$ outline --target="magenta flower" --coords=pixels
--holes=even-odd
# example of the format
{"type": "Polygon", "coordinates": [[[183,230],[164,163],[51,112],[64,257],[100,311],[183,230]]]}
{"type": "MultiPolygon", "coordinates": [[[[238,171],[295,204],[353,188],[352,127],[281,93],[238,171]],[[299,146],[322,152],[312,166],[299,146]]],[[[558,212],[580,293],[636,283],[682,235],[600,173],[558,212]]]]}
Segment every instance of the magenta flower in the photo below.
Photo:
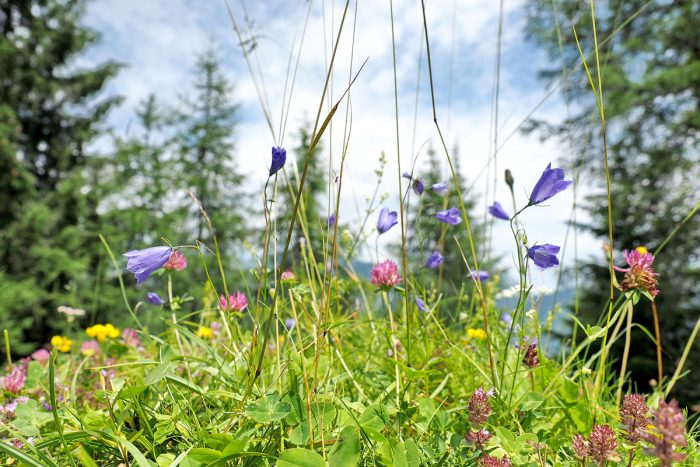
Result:
{"type": "Polygon", "coordinates": [[[484,424],[491,412],[491,407],[488,399],[491,394],[490,392],[485,392],[482,388],[478,388],[472,395],[468,404],[468,414],[470,422],[475,426],[480,426],[484,424]]]}
{"type": "Polygon", "coordinates": [[[579,434],[574,434],[571,445],[577,459],[583,461],[588,457],[589,453],[589,444],[587,440],[583,436],[579,434]]]}
{"type": "Polygon", "coordinates": [[[471,430],[465,435],[465,439],[468,443],[476,445],[479,449],[483,450],[486,443],[491,439],[493,435],[486,429],[483,428],[479,430],[471,430]]]}
{"type": "Polygon", "coordinates": [[[387,208],[381,208],[377,222],[377,229],[380,235],[381,234],[385,233],[398,223],[398,215],[396,211],[391,211],[387,208]]]}
{"type": "Polygon", "coordinates": [[[507,454],[506,454],[501,458],[485,454],[482,454],[479,458],[479,465],[482,467],[512,467],[512,463],[509,458],[507,454]]]}
{"type": "Polygon", "coordinates": [[[595,425],[589,437],[588,443],[588,455],[600,466],[604,466],[607,460],[614,461],[619,460],[617,450],[617,440],[614,432],[609,425],[595,425]]]}
{"type": "Polygon", "coordinates": [[[500,203],[496,201],[488,208],[488,212],[493,216],[499,219],[506,220],[510,220],[510,217],[500,203]]]}
{"type": "Polygon", "coordinates": [[[561,248],[550,244],[544,244],[542,245],[535,245],[532,247],[527,249],[527,256],[538,266],[543,269],[559,265],[559,262],[556,256],[561,248]]]}
{"type": "Polygon", "coordinates": [[[41,348],[35,351],[31,354],[31,358],[38,362],[42,364],[47,363],[50,357],[50,353],[47,349],[41,348]]]}
{"type": "Polygon", "coordinates": [[[26,378],[26,371],[24,367],[18,366],[14,366],[11,372],[7,376],[2,379],[2,387],[9,392],[15,394],[19,393],[24,387],[25,382],[26,378]]]}
{"type": "Polygon", "coordinates": [[[172,248],[168,246],[159,246],[138,250],[133,250],[125,253],[122,255],[128,258],[127,265],[127,269],[134,274],[137,284],[143,282],[151,273],[165,265],[168,261],[173,252],[172,248]]]}
{"type": "Polygon", "coordinates": [[[183,253],[182,254],[179,250],[175,250],[172,254],[169,259],[163,267],[168,270],[181,271],[185,269],[188,264],[186,258],[183,253]]]}
{"type": "Polygon", "coordinates": [[[564,180],[564,171],[560,168],[551,169],[551,162],[545,170],[536,184],[530,196],[529,206],[539,204],[551,198],[568,187],[573,182],[570,180],[564,180]]]}
{"type": "Polygon", "coordinates": [[[640,394],[627,394],[624,399],[620,411],[620,421],[624,431],[623,436],[627,441],[634,444],[642,437],[649,423],[647,416],[650,411],[646,403],[644,395],[640,394]]]}
{"type": "Polygon", "coordinates": [[[241,291],[237,291],[228,295],[228,301],[223,294],[220,295],[219,306],[222,310],[226,311],[230,311],[241,312],[245,310],[248,304],[248,299],[241,291]]]}
{"type": "Polygon", "coordinates": [[[623,281],[620,283],[620,287],[623,291],[636,289],[651,296],[652,298],[659,294],[657,287],[657,279],[658,273],[655,273],[652,266],[655,258],[651,253],[641,248],[624,252],[624,257],[629,267],[627,268],[621,268],[614,266],[615,270],[625,273],[623,281]]]}
{"type": "Polygon", "coordinates": [[[370,282],[374,285],[383,288],[392,288],[402,281],[402,278],[399,272],[397,264],[394,261],[387,259],[375,265],[371,271],[370,278],[370,282]]]}
{"type": "Polygon", "coordinates": [[[141,340],[136,330],[131,328],[124,328],[121,333],[121,337],[122,343],[127,346],[135,348],[141,346],[141,340]]]}
{"type": "Polygon", "coordinates": [[[444,262],[445,258],[437,251],[435,251],[429,256],[425,262],[425,267],[429,268],[430,269],[434,269],[444,262]]]}
{"type": "Polygon", "coordinates": [[[269,171],[269,176],[271,176],[278,172],[285,165],[286,159],[286,149],[279,147],[272,147],[272,158],[271,165],[269,171]]]}
{"type": "Polygon", "coordinates": [[[99,343],[95,340],[90,340],[83,342],[79,350],[83,356],[88,357],[95,355],[100,353],[100,348],[99,343]]]}
{"type": "Polygon", "coordinates": [[[436,216],[439,221],[445,223],[452,225],[456,225],[462,222],[459,209],[457,208],[450,208],[450,209],[439,211],[437,212],[436,216]]]}
{"type": "Polygon", "coordinates": [[[643,439],[654,446],[649,451],[654,454],[660,459],[662,467],[670,466],[675,462],[680,462],[686,459],[686,454],[675,451],[675,447],[687,447],[688,445],[686,429],[685,424],[686,420],[678,405],[677,401],[673,400],[669,404],[664,401],[660,401],[657,409],[652,410],[653,420],[651,423],[653,427],[652,431],[644,433],[643,439]]]}

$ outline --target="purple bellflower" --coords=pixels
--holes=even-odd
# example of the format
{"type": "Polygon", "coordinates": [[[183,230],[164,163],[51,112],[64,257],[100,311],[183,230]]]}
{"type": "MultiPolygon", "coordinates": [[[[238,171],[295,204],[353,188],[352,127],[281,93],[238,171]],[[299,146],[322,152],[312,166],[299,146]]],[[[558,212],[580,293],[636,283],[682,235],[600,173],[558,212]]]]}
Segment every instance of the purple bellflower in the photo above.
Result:
{"type": "Polygon", "coordinates": [[[447,182],[442,182],[434,184],[431,186],[431,190],[437,194],[441,194],[439,195],[445,194],[448,190],[447,182]]]}
{"type": "Polygon", "coordinates": [[[570,180],[564,180],[564,171],[560,168],[551,169],[551,162],[545,170],[536,184],[530,196],[529,206],[539,204],[551,198],[568,187],[573,182],[570,180]]]}
{"type": "Polygon", "coordinates": [[[544,244],[542,245],[535,245],[532,247],[527,249],[527,256],[538,266],[543,269],[546,269],[560,264],[556,256],[561,248],[550,244],[544,244]]]}
{"type": "Polygon", "coordinates": [[[172,248],[168,246],[159,246],[138,250],[134,250],[127,252],[122,255],[128,258],[127,265],[127,270],[133,273],[136,279],[137,284],[143,282],[151,273],[165,265],[173,252],[172,248]]]}
{"type": "Polygon", "coordinates": [[[451,208],[446,210],[440,211],[437,212],[436,216],[439,221],[445,223],[452,225],[456,225],[462,222],[459,209],[457,208],[451,208]]]}
{"type": "Polygon", "coordinates": [[[511,218],[499,202],[495,201],[489,208],[488,206],[488,212],[493,216],[499,219],[505,220],[509,220],[511,218]]]}
{"type": "Polygon", "coordinates": [[[402,177],[407,179],[411,181],[412,183],[412,188],[415,193],[419,196],[423,194],[425,188],[423,182],[418,178],[413,176],[407,172],[402,173],[402,177]]]}
{"type": "Polygon", "coordinates": [[[165,303],[162,299],[157,293],[153,292],[149,292],[145,295],[150,303],[156,305],[162,305],[165,303]]]}
{"type": "Polygon", "coordinates": [[[380,211],[377,223],[377,229],[380,235],[381,234],[385,233],[398,223],[398,215],[396,211],[391,211],[387,208],[382,208],[380,211]]]}
{"type": "Polygon", "coordinates": [[[489,272],[480,270],[472,270],[471,275],[471,276],[474,280],[479,282],[483,282],[487,281],[490,277],[490,276],[489,272]]]}
{"type": "Polygon", "coordinates": [[[334,227],[336,222],[336,218],[335,213],[331,213],[327,220],[327,227],[330,228],[334,227]]]}
{"type": "Polygon", "coordinates": [[[289,318],[285,320],[285,326],[289,331],[293,330],[296,325],[296,321],[292,318],[289,318]]]}
{"type": "Polygon", "coordinates": [[[424,301],[421,298],[417,297],[416,296],[415,301],[416,305],[420,311],[425,311],[426,309],[424,301]]]}
{"type": "Polygon", "coordinates": [[[444,262],[444,257],[437,251],[435,251],[429,256],[425,262],[425,267],[429,268],[430,269],[434,269],[444,262]]]}
{"type": "Polygon", "coordinates": [[[278,171],[284,167],[286,160],[286,150],[281,147],[272,147],[272,158],[271,165],[269,171],[269,176],[275,175],[278,171]]]}

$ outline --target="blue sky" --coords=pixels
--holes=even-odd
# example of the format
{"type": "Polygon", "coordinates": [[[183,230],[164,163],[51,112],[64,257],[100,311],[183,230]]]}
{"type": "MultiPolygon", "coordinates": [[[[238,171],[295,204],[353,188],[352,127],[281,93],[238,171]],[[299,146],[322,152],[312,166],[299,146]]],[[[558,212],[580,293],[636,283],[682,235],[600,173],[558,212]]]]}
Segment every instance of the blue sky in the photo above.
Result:
{"type": "MultiPolygon", "coordinates": [[[[175,105],[178,97],[189,92],[195,55],[216,43],[226,75],[236,86],[235,97],[242,105],[235,164],[248,176],[250,191],[259,191],[264,183],[272,145],[279,143],[281,136],[271,134],[264,120],[255,87],[234,34],[224,0],[102,0],[89,2],[84,24],[102,33],[102,41],[80,60],[84,66],[112,59],[128,64],[110,84],[107,91],[126,97],[124,104],[110,115],[110,124],[122,132],[131,126],[136,104],[153,92],[166,104],[175,105]]],[[[467,178],[473,181],[493,154],[491,116],[499,5],[495,0],[433,0],[426,2],[438,118],[450,144],[459,144],[462,170],[467,178]]],[[[374,173],[381,150],[386,152],[389,163],[382,188],[388,195],[383,205],[397,209],[397,156],[389,2],[359,1],[353,38],[355,3],[351,3],[341,39],[330,94],[334,103],[347,85],[350,65],[355,71],[365,59],[369,61],[350,92],[352,119],[340,213],[341,224],[353,225],[375,185],[374,173]]],[[[336,38],[344,1],[247,1],[231,0],[232,10],[239,23],[248,18],[258,39],[254,63],[256,80],[264,86],[275,127],[280,119],[290,50],[299,51],[299,68],[282,143],[292,147],[294,134],[304,120],[313,118],[319,103],[332,42],[336,38]],[[310,10],[303,46],[299,44],[309,6],[310,10]]],[[[422,41],[422,15],[419,1],[394,1],[394,25],[396,37],[400,148],[402,170],[410,167],[412,156],[424,143],[440,146],[433,122],[425,56],[422,41]],[[413,131],[417,80],[420,79],[415,135],[413,131]]],[[[504,2],[499,108],[499,141],[510,135],[547,94],[545,85],[537,80],[537,69],[548,62],[543,52],[524,39],[523,0],[504,2]]],[[[548,162],[564,161],[565,154],[552,143],[515,133],[497,154],[497,163],[475,181],[482,211],[496,199],[509,206],[510,196],[501,176],[504,168],[511,168],[516,179],[516,193],[522,203],[548,162]],[[499,172],[494,196],[494,170],[499,172]]],[[[562,244],[573,199],[572,189],[551,200],[548,207],[528,210],[522,219],[531,242],[562,244]]],[[[340,107],[324,143],[334,171],[339,171],[348,99],[340,107]]],[[[513,242],[506,222],[494,225],[494,247],[510,261],[513,242]]],[[[557,121],[566,115],[559,95],[552,96],[535,112],[535,117],[557,121]]],[[[601,256],[600,242],[579,234],[579,252],[601,256]]],[[[556,273],[535,273],[535,281],[552,284],[556,273]]],[[[578,197],[590,191],[582,180],[578,197]]],[[[426,153],[418,152],[418,173],[426,153]]],[[[331,104],[324,103],[324,116],[331,104]]],[[[384,245],[395,238],[386,237],[384,245]]]]}

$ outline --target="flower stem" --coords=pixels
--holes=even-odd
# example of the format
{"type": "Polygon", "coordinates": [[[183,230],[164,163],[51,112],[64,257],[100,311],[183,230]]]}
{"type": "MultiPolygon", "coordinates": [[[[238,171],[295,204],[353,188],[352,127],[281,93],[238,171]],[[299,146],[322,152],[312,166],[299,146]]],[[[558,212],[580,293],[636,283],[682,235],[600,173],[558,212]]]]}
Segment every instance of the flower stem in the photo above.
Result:
{"type": "Polygon", "coordinates": [[[663,374],[662,353],[661,339],[659,322],[658,313],[655,301],[651,301],[652,308],[652,312],[653,316],[655,333],[656,341],[657,359],[658,373],[658,384],[661,385],[662,381],[663,374]]]}

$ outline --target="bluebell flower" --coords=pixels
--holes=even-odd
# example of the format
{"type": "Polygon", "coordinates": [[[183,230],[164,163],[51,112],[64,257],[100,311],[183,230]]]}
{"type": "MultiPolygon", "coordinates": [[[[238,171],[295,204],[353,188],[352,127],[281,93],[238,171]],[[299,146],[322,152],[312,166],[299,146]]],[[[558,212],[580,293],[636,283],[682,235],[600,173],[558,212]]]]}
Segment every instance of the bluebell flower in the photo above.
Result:
{"type": "Polygon", "coordinates": [[[437,194],[445,194],[448,190],[447,182],[438,182],[440,183],[433,184],[431,187],[432,191],[436,193],[437,194]]]}
{"type": "Polygon", "coordinates": [[[385,233],[398,223],[398,215],[396,211],[391,211],[387,208],[382,208],[380,211],[377,223],[377,229],[380,235],[381,234],[385,233]]]}
{"type": "Polygon", "coordinates": [[[446,210],[440,211],[437,212],[436,216],[439,221],[452,225],[458,225],[462,220],[460,214],[460,210],[457,208],[451,208],[446,210]]]}
{"type": "Polygon", "coordinates": [[[425,311],[426,309],[424,301],[421,298],[417,297],[416,296],[415,301],[416,305],[420,311],[425,311]]]}
{"type": "Polygon", "coordinates": [[[327,220],[327,227],[330,228],[334,227],[336,221],[336,217],[334,213],[331,213],[327,220]]]}
{"type": "Polygon", "coordinates": [[[407,172],[402,173],[402,177],[407,179],[411,181],[412,183],[412,188],[415,193],[419,196],[423,194],[424,190],[424,185],[422,181],[418,178],[413,176],[407,172]]]}
{"type": "Polygon", "coordinates": [[[559,265],[559,262],[556,256],[560,249],[560,247],[549,244],[544,244],[542,245],[535,245],[532,247],[527,249],[527,256],[538,266],[543,269],[559,265]]]}
{"type": "Polygon", "coordinates": [[[155,292],[149,292],[145,295],[150,303],[156,305],[162,305],[165,303],[164,302],[160,296],[155,292]]]}
{"type": "Polygon", "coordinates": [[[428,269],[433,269],[437,267],[444,262],[444,257],[437,251],[435,251],[429,256],[425,262],[425,267],[430,268],[428,269]]]}
{"type": "Polygon", "coordinates": [[[271,176],[278,172],[285,165],[286,159],[286,150],[281,147],[272,147],[272,158],[271,165],[269,171],[269,176],[271,176]]]}
{"type": "Polygon", "coordinates": [[[471,275],[472,278],[476,281],[482,282],[487,281],[490,277],[490,276],[489,272],[480,270],[472,270],[471,275]]]}
{"type": "Polygon", "coordinates": [[[296,321],[292,318],[289,318],[285,320],[285,327],[289,330],[291,331],[296,325],[296,321]]]}
{"type": "Polygon", "coordinates": [[[489,208],[488,206],[488,212],[493,216],[499,219],[505,220],[509,220],[511,218],[499,202],[495,201],[489,208]]]}
{"type": "Polygon", "coordinates": [[[122,255],[128,258],[127,265],[127,270],[133,273],[138,284],[142,282],[154,271],[165,265],[173,252],[172,248],[168,246],[158,246],[139,250],[133,250],[125,253],[122,255]]]}
{"type": "Polygon", "coordinates": [[[545,170],[536,184],[530,196],[529,205],[536,205],[551,198],[558,193],[566,189],[572,182],[571,180],[564,180],[564,171],[560,168],[551,169],[551,162],[545,170]]]}

